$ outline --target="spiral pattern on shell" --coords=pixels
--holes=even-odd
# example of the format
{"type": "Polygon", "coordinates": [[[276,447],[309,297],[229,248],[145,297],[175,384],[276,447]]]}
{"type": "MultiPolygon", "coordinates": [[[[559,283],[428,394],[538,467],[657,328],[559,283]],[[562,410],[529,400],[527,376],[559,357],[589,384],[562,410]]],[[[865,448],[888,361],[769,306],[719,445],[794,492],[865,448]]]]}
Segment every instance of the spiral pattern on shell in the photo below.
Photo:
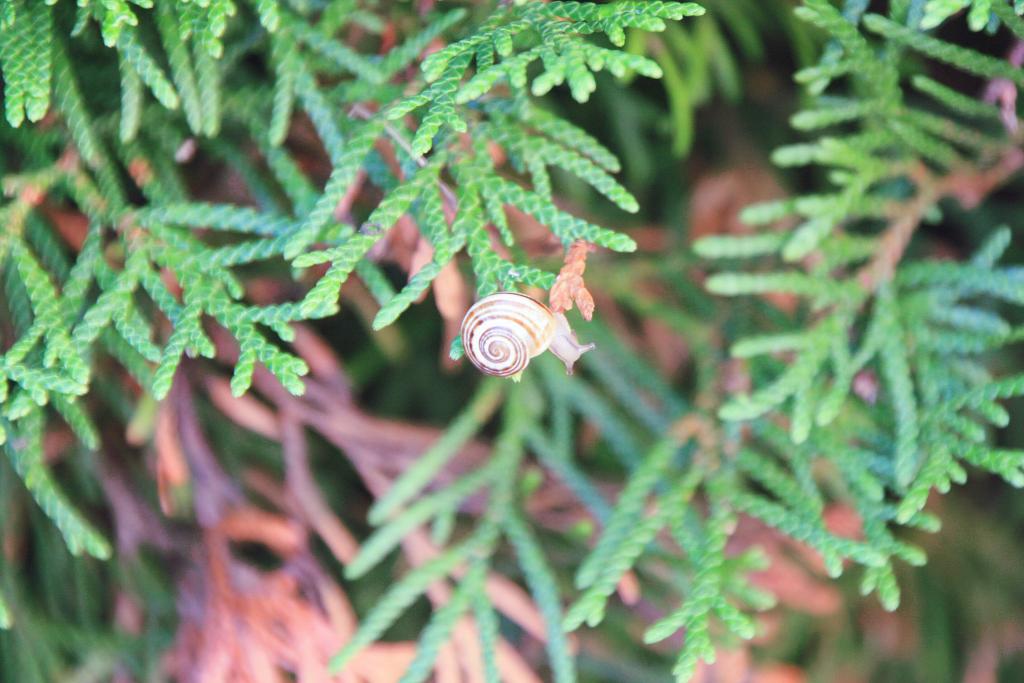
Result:
{"type": "Polygon", "coordinates": [[[512,292],[502,292],[485,297],[472,306],[463,319],[461,330],[462,341],[467,356],[476,367],[486,374],[504,377],[515,375],[525,369],[530,359],[548,349],[555,332],[555,321],[552,313],[545,305],[525,295],[512,292]]]}

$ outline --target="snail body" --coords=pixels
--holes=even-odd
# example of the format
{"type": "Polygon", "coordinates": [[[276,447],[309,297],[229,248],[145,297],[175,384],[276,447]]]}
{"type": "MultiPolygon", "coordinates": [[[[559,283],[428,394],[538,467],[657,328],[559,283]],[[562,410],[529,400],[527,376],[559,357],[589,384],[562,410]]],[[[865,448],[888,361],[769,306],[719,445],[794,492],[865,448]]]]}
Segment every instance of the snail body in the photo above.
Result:
{"type": "Polygon", "coordinates": [[[527,366],[531,359],[547,350],[551,351],[565,363],[567,373],[572,374],[573,365],[583,353],[594,348],[594,344],[579,344],[564,315],[553,312],[542,303],[526,295],[513,292],[501,292],[484,297],[474,304],[465,315],[461,327],[461,336],[466,355],[475,366],[486,374],[504,377],[517,377],[527,366]]]}

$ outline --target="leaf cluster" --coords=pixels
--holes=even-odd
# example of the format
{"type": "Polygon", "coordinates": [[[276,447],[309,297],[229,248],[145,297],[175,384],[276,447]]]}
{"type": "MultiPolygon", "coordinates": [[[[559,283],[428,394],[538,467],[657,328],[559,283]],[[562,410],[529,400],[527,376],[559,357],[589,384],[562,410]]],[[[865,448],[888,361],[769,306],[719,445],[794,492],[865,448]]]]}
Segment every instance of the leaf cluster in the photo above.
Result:
{"type": "MultiPolygon", "coordinates": [[[[264,0],[238,5],[230,0],[138,2],[44,3],[15,0],[3,3],[0,61],[5,88],[6,131],[0,260],[13,336],[0,360],[1,442],[6,440],[17,470],[55,518],[72,519],[71,511],[30,454],[51,408],[93,449],[99,434],[82,402],[92,383],[97,354],[112,356],[155,399],[166,397],[183,356],[215,357],[211,323],[227,331],[238,347],[231,387],[237,396],[249,388],[257,364],[266,367],[291,393],[302,393],[306,363],[279,345],[294,338],[291,323],[335,314],[341,286],[355,273],[382,305],[373,326],[381,329],[399,317],[461,252],[468,252],[481,294],[519,285],[550,287],[554,275],[533,265],[500,257],[492,242],[492,229],[513,247],[505,206],[534,215],[565,244],[581,239],[622,252],[635,248],[630,238],[578,218],[554,205],[548,168],[557,166],[577,175],[628,212],[638,209],[634,198],[609,174],[619,168],[612,154],[587,133],[531,102],[518,71],[536,58],[546,65],[535,94],[566,81],[581,100],[593,89],[592,71],[659,73],[646,58],[598,46],[584,38],[601,32],[619,45],[626,29],[663,30],[666,21],[701,13],[693,3],[659,2],[601,6],[573,3],[501,5],[476,33],[423,61],[422,76],[402,81],[428,44],[466,18],[462,9],[446,10],[384,55],[358,52],[334,37],[349,24],[366,24],[370,17],[351,2],[336,1],[321,10],[264,0]],[[260,162],[245,162],[243,171],[256,196],[254,206],[205,203],[192,197],[179,165],[197,153],[237,162],[243,145],[256,145],[260,162]],[[373,250],[399,221],[412,218],[434,257],[397,292],[374,260],[373,250]],[[240,271],[278,262],[314,283],[300,300],[265,305],[248,302],[240,271]],[[303,172],[285,141],[300,110],[309,118],[333,168],[322,190],[303,172]],[[70,258],[40,202],[73,205],[90,220],[81,248],[70,258]],[[376,203],[345,215],[335,213],[345,197],[368,194],[380,190],[376,203]],[[247,72],[241,59],[260,56],[275,75],[272,87],[247,72]],[[120,89],[99,102],[81,84],[110,76],[120,89]],[[260,32],[256,37],[229,33],[229,19],[253,14],[260,32]],[[512,174],[493,158],[486,146],[490,139],[508,144],[512,174]],[[47,135],[22,125],[42,120],[52,107],[59,123],[47,135]],[[97,74],[80,68],[75,56],[85,50],[98,57],[97,74]],[[308,278],[303,272],[325,262],[328,269],[308,278]],[[528,172],[533,188],[521,184],[514,174],[528,172]]],[[[105,548],[76,524],[65,524],[70,547],[106,554],[105,548]]]]}
{"type": "MultiPolygon", "coordinates": [[[[368,510],[374,530],[344,572],[354,582],[381,568],[411,534],[428,527],[439,554],[404,573],[374,605],[331,665],[337,671],[378,640],[429,590],[449,596],[430,616],[403,682],[427,680],[445,642],[466,618],[476,622],[487,680],[498,680],[499,619],[486,590],[495,571],[521,577],[542,617],[551,679],[563,683],[579,678],[568,632],[600,625],[632,579],[665,608],[643,630],[645,644],[685,634],[672,666],[676,680],[686,681],[722,640],[755,636],[755,612],[773,601],[747,580],[765,561],[758,551],[734,552],[728,545],[740,520],[754,518],[817,551],[831,576],[860,566],[862,589],[893,610],[899,601],[896,561],[919,566],[926,558],[899,527],[934,531],[940,522],[924,508],[930,493],[964,481],[970,465],[1024,487],[1024,452],[992,446],[992,431],[1010,422],[1003,400],[1024,394],[1024,377],[994,378],[986,359],[1022,336],[1010,308],[1024,303],[1020,269],[1000,264],[1011,231],[997,227],[974,256],[961,262],[931,259],[915,233],[954,200],[969,209],[1023,165],[1016,113],[967,95],[926,74],[922,66],[935,61],[973,77],[1024,85],[1021,69],[1003,60],[938,39],[927,31],[965,8],[970,26],[1024,35],[1019,3],[988,1],[890,2],[887,14],[868,14],[865,1],[807,0],[795,13],[829,40],[820,61],[796,73],[809,102],[791,121],[809,139],[775,151],[778,166],[811,170],[822,190],[746,208],[751,234],[707,236],[694,245],[712,295],[753,298],[747,318],[682,277],[697,265],[689,256],[616,272],[593,267],[613,300],[683,336],[693,357],[693,386],[682,391],[598,322],[588,331],[600,345],[570,378],[549,358],[537,358],[521,385],[484,380],[462,413],[368,510]],[[546,528],[530,516],[530,498],[549,480],[565,488],[588,517],[574,532],[546,528]],[[598,449],[623,485],[611,496],[576,457],[575,424],[599,425],[598,449]],[[467,443],[491,430],[497,433],[489,460],[452,478],[449,469],[467,443]],[[648,266],[685,305],[667,306],[636,285],[635,273],[648,266]],[[862,521],[858,535],[839,535],[825,521],[833,504],[849,505],[862,521]],[[731,370],[750,380],[750,390],[723,387],[731,370]],[[725,359],[720,342],[741,329],[725,359]]],[[[577,102],[589,101],[602,73],[666,77],[680,153],[688,147],[693,103],[710,97],[707,65],[680,74],[677,65],[725,44],[717,29],[693,29],[696,42],[642,56],[635,36],[664,32],[684,45],[690,34],[672,22],[704,14],[690,2],[498,2],[481,21],[450,7],[388,25],[357,1],[191,0],[56,2],[0,0],[0,56],[7,127],[1,128],[0,307],[0,440],[14,473],[74,554],[108,558],[111,545],[60,488],[43,454],[47,425],[58,417],[90,451],[103,445],[95,406],[129,394],[143,407],[168,396],[185,357],[228,362],[234,396],[248,392],[261,365],[290,393],[301,394],[309,365],[290,349],[296,323],[336,315],[355,279],[375,302],[374,331],[392,325],[450,270],[470,274],[477,294],[554,284],[552,264],[528,256],[509,216],[522,214],[541,224],[562,247],[581,241],[623,253],[636,250],[634,239],[578,216],[556,201],[559,177],[572,176],[621,212],[636,213],[640,203],[617,178],[621,163],[605,144],[536,100],[562,85],[577,102]],[[428,259],[398,285],[379,258],[401,229],[410,229],[428,259]],[[231,169],[245,199],[215,202],[190,179],[202,163],[231,169]],[[286,298],[269,302],[247,287],[257,272],[288,283],[286,298]],[[79,211],[87,220],[77,235],[62,234],[61,211],[79,211]],[[102,377],[108,367],[122,368],[133,383],[128,390],[102,377]],[[325,173],[309,172],[309,146],[325,159],[325,173]]],[[[739,37],[743,28],[723,7],[722,21],[739,37]]],[[[10,626],[10,612],[0,594],[0,626],[10,626]]]]}

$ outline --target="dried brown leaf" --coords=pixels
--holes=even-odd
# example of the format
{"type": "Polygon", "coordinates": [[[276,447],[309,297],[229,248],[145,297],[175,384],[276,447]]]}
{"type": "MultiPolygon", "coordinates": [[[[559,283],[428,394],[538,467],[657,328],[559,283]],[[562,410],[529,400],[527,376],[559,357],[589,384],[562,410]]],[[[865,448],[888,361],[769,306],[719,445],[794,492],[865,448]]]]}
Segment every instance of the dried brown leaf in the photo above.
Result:
{"type": "Polygon", "coordinates": [[[283,518],[244,508],[227,514],[222,524],[206,533],[195,566],[186,576],[179,591],[182,618],[176,642],[166,659],[167,674],[180,681],[267,683],[296,679],[297,683],[357,682],[352,673],[332,677],[327,670],[328,659],[343,645],[345,639],[325,616],[319,581],[309,581],[308,573],[324,576],[306,550],[290,547],[279,537],[287,533],[283,518]],[[286,566],[279,571],[262,572],[231,557],[229,538],[269,542],[268,549],[286,552],[286,566]]]}
{"type": "Polygon", "coordinates": [[[396,683],[402,676],[416,654],[416,644],[412,642],[404,642],[390,643],[382,642],[371,645],[360,652],[346,669],[355,673],[364,681],[368,683],[396,683]]]}
{"type": "Polygon", "coordinates": [[[578,240],[572,244],[566,254],[563,265],[550,292],[549,299],[551,309],[558,314],[572,309],[575,303],[584,319],[588,320],[592,318],[595,306],[593,296],[586,288],[583,276],[586,266],[587,255],[594,250],[594,246],[582,240],[578,240]]]}
{"type": "Polygon", "coordinates": [[[886,657],[904,659],[909,659],[919,652],[921,635],[919,627],[912,616],[905,611],[889,612],[875,601],[866,601],[860,616],[861,629],[870,647],[886,657]]]}
{"type": "Polygon", "coordinates": [[[181,505],[186,497],[185,487],[190,483],[190,471],[178,438],[173,403],[169,401],[165,401],[160,404],[157,415],[154,439],[156,455],[156,475],[158,498],[161,510],[166,516],[174,516],[182,512],[181,505]]]}
{"type": "MultiPolygon", "coordinates": [[[[716,174],[706,175],[698,181],[693,192],[689,216],[689,237],[692,242],[703,237],[715,235],[739,235],[752,233],[752,228],[740,221],[740,211],[745,207],[755,203],[782,198],[786,193],[779,184],[772,170],[761,163],[747,163],[716,174]]],[[[792,312],[796,306],[796,298],[788,294],[771,293],[762,297],[785,312],[792,312]]],[[[784,228],[786,224],[782,223],[777,227],[784,228]]]]}
{"type": "Polygon", "coordinates": [[[825,574],[820,556],[804,544],[794,541],[756,520],[745,516],[740,518],[736,531],[730,540],[728,548],[730,552],[740,552],[756,545],[770,559],[767,569],[752,574],[750,579],[753,584],[775,595],[779,602],[788,609],[820,616],[833,615],[842,605],[842,598],[837,588],[825,579],[819,577],[825,574]],[[802,561],[797,563],[793,553],[802,561]]]}
{"type": "Polygon", "coordinates": [[[827,529],[835,535],[847,538],[858,539],[863,537],[863,526],[861,517],[855,509],[848,505],[842,504],[831,504],[826,507],[823,514],[823,521],[827,529]]]}
{"type": "Polygon", "coordinates": [[[515,236],[517,242],[523,249],[527,255],[533,258],[559,255],[563,252],[564,248],[560,240],[546,226],[531,215],[521,211],[509,205],[505,205],[505,212],[510,228],[515,236]]]}
{"type": "Polygon", "coordinates": [[[70,448],[77,444],[77,440],[73,433],[68,429],[59,426],[48,428],[44,434],[43,441],[43,452],[44,462],[51,465],[60,461],[68,454],[70,448]]]}
{"type": "Polygon", "coordinates": [[[434,258],[434,249],[430,242],[420,236],[416,241],[410,256],[407,271],[410,279],[434,258]]]}
{"type": "Polygon", "coordinates": [[[617,586],[617,594],[624,604],[631,606],[637,604],[641,596],[641,590],[639,581],[634,571],[627,571],[621,578],[617,586]]]}
{"type": "Polygon", "coordinates": [[[770,664],[757,669],[752,678],[751,683],[803,683],[808,680],[807,673],[798,667],[793,665],[785,664],[770,664]]]}
{"type": "Polygon", "coordinates": [[[448,368],[454,367],[455,363],[449,356],[447,351],[452,342],[459,333],[462,319],[470,304],[470,293],[465,281],[454,260],[444,265],[432,284],[432,289],[436,307],[444,322],[444,336],[440,353],[442,365],[448,368]]]}
{"type": "Polygon", "coordinates": [[[462,683],[459,664],[453,645],[449,642],[442,645],[438,651],[438,655],[434,665],[435,679],[435,683],[462,683]]]}
{"type": "Polygon", "coordinates": [[[485,675],[483,663],[483,653],[478,628],[475,621],[470,616],[464,616],[456,623],[453,633],[453,641],[462,671],[467,683],[485,683],[485,675]]]}
{"type": "Polygon", "coordinates": [[[340,562],[347,564],[353,560],[358,550],[358,545],[353,535],[331,509],[317,483],[309,463],[305,435],[301,426],[289,410],[282,421],[282,448],[284,453],[287,489],[294,507],[309,526],[313,528],[340,562]]]}
{"type": "Polygon", "coordinates": [[[130,160],[128,167],[128,172],[133,181],[139,188],[143,188],[151,182],[154,176],[152,168],[149,162],[145,158],[137,157],[130,160]]]}
{"type": "Polygon", "coordinates": [[[760,163],[746,163],[721,172],[705,175],[698,180],[693,190],[689,214],[689,238],[694,241],[705,236],[747,234],[753,230],[739,219],[740,211],[749,204],[782,198],[786,194],[770,168],[760,163]]]}
{"type": "Polygon", "coordinates": [[[118,590],[114,600],[114,622],[121,631],[136,636],[142,633],[145,623],[145,612],[136,597],[124,591],[118,590]]]}
{"type": "Polygon", "coordinates": [[[76,252],[81,251],[83,245],[89,229],[89,220],[83,213],[54,207],[47,203],[42,206],[42,210],[46,217],[55,228],[63,240],[76,252]]]}
{"type": "Polygon", "coordinates": [[[339,379],[346,383],[342,365],[329,344],[309,327],[303,324],[293,324],[295,335],[292,344],[299,356],[307,363],[313,376],[328,380],[334,380],[339,379]]]}
{"type": "Polygon", "coordinates": [[[349,187],[336,206],[333,212],[333,216],[337,221],[352,223],[351,209],[354,203],[363,190],[367,176],[365,171],[360,170],[357,175],[354,181],[349,187]]]}
{"type": "Polygon", "coordinates": [[[543,683],[542,679],[533,671],[521,655],[505,641],[501,640],[498,644],[496,651],[496,661],[502,680],[506,683],[543,683]]]}
{"type": "Polygon", "coordinates": [[[640,323],[644,342],[642,347],[645,353],[666,377],[671,377],[681,370],[690,357],[690,346],[682,335],[669,325],[659,320],[652,318],[646,318],[640,323]]]}
{"type": "Polygon", "coordinates": [[[747,683],[751,677],[752,664],[749,650],[745,648],[738,648],[734,649],[722,649],[717,652],[714,663],[710,664],[701,661],[698,665],[692,679],[693,683],[747,683]]]}
{"type": "Polygon", "coordinates": [[[227,540],[238,542],[258,542],[267,546],[280,556],[289,557],[305,547],[305,535],[300,527],[288,518],[266,512],[254,507],[246,506],[237,508],[226,514],[217,527],[217,531],[223,534],[227,540]]]}
{"type": "Polygon", "coordinates": [[[543,617],[527,592],[514,582],[498,574],[490,573],[486,580],[486,592],[495,608],[525,631],[541,642],[546,642],[546,626],[543,617]]]}
{"type": "Polygon", "coordinates": [[[272,440],[280,439],[280,432],[277,417],[270,408],[249,393],[236,397],[231,392],[230,383],[226,378],[218,376],[210,376],[205,379],[206,389],[211,401],[218,410],[238,425],[272,440]]]}

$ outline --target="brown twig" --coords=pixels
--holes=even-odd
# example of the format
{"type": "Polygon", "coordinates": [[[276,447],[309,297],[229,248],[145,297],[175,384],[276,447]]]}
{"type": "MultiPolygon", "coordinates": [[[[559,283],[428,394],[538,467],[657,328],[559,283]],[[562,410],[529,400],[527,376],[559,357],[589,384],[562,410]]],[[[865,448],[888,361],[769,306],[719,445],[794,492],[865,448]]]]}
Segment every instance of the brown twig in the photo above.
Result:
{"type": "MultiPolygon", "coordinates": [[[[390,123],[384,123],[384,130],[394,143],[401,147],[420,168],[425,167],[428,163],[426,158],[414,151],[411,144],[401,132],[390,123]]],[[[439,178],[438,183],[446,208],[454,214],[458,203],[454,190],[439,178]]],[[[372,118],[376,113],[372,111],[363,104],[357,103],[350,107],[349,113],[358,118],[365,120],[372,118]]]]}
{"type": "MultiPolygon", "coordinates": [[[[1000,102],[1004,124],[1010,136],[1009,145],[994,151],[995,163],[975,165],[954,169],[946,175],[937,177],[931,174],[923,164],[919,164],[909,175],[919,188],[918,194],[886,228],[874,258],[858,272],[857,278],[864,290],[873,291],[891,279],[914,233],[929,209],[945,197],[956,198],[965,209],[973,209],[990,193],[1005,182],[1024,166],[1024,152],[1020,147],[1022,140],[1015,111],[1016,87],[1004,79],[993,79],[988,85],[984,98],[987,102],[1000,102]]],[[[1024,63],[1024,41],[1016,41],[1008,54],[1007,61],[1015,67],[1024,63]]]]}
{"type": "Polygon", "coordinates": [[[228,509],[242,502],[242,494],[233,481],[220,466],[200,426],[187,374],[179,369],[172,385],[170,400],[174,401],[180,444],[187,461],[194,487],[194,500],[197,521],[204,527],[210,527],[218,523],[228,509]]]}
{"type": "Polygon", "coordinates": [[[883,233],[874,257],[857,273],[857,280],[865,290],[872,291],[891,279],[913,235],[927,211],[940,197],[940,189],[937,183],[927,181],[927,171],[921,166],[916,174],[921,180],[919,184],[920,191],[910,203],[900,206],[899,215],[891,221],[883,233]]]}
{"type": "Polygon", "coordinates": [[[307,444],[300,424],[292,413],[286,407],[281,410],[281,439],[285,465],[285,476],[287,489],[305,520],[324,541],[340,562],[348,565],[358,553],[358,544],[351,533],[331,510],[324,498],[309,466],[307,444]]]}
{"type": "Polygon", "coordinates": [[[99,460],[100,474],[99,481],[110,504],[115,530],[118,553],[124,556],[133,556],[143,544],[147,544],[166,554],[174,553],[182,539],[175,538],[162,520],[139,494],[137,488],[128,478],[127,474],[106,455],[99,460]]]}
{"type": "Polygon", "coordinates": [[[954,198],[966,209],[974,208],[989,194],[1008,180],[1024,166],[1024,153],[1019,146],[1019,140],[1015,137],[1008,148],[1004,148],[992,164],[980,169],[974,166],[955,169],[943,176],[934,176],[922,165],[915,167],[909,174],[918,187],[918,194],[908,203],[900,206],[899,214],[893,218],[883,233],[875,257],[857,273],[857,280],[865,290],[871,292],[891,280],[913,235],[929,209],[944,198],[954,198]]]}

